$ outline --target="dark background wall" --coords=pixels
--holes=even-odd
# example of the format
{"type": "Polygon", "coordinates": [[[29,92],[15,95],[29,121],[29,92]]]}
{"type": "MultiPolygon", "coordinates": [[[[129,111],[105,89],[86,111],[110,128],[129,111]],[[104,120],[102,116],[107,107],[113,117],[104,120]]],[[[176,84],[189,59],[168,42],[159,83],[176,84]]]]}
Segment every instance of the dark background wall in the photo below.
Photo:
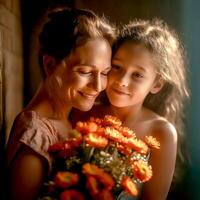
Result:
{"type": "Polygon", "coordinates": [[[191,159],[191,165],[189,169],[188,176],[186,182],[188,186],[189,190],[190,199],[196,199],[200,200],[200,186],[199,182],[200,178],[200,77],[200,34],[200,24],[199,20],[200,18],[200,1],[196,0],[183,0],[182,5],[181,20],[182,26],[181,33],[183,37],[186,47],[188,54],[190,70],[190,74],[188,75],[190,78],[191,95],[191,99],[190,103],[188,107],[187,122],[187,132],[186,136],[188,143],[189,147],[189,151],[191,159]]]}
{"type": "Polygon", "coordinates": [[[70,0],[21,0],[22,22],[23,31],[24,67],[24,106],[26,105],[38,87],[40,80],[40,74],[37,62],[37,52],[38,44],[36,38],[41,26],[45,11],[49,7],[53,7],[59,5],[68,5],[74,7],[91,9],[100,15],[105,14],[109,19],[117,24],[127,23],[131,18],[148,18],[159,17],[163,19],[171,26],[177,30],[183,41],[187,50],[190,70],[190,74],[188,74],[188,79],[190,80],[191,94],[191,100],[186,111],[186,139],[188,147],[188,152],[191,162],[187,167],[186,173],[184,179],[178,188],[170,194],[168,199],[191,199],[200,200],[200,189],[199,185],[200,175],[200,125],[199,121],[200,117],[200,78],[200,69],[199,65],[200,61],[200,42],[199,38],[200,34],[200,10],[200,1],[196,0],[122,0],[70,0]]]}

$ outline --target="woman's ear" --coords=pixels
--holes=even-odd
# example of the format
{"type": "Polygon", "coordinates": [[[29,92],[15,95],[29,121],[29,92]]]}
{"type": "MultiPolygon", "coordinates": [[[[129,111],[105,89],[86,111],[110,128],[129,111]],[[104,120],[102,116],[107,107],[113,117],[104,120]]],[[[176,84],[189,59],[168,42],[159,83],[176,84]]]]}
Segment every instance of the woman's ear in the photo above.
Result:
{"type": "Polygon", "coordinates": [[[43,58],[43,64],[46,75],[49,76],[52,74],[55,69],[56,62],[55,58],[49,55],[44,55],[43,58]]]}
{"type": "Polygon", "coordinates": [[[155,94],[159,92],[162,88],[165,82],[162,78],[157,78],[154,83],[152,89],[151,88],[150,93],[155,94]]]}

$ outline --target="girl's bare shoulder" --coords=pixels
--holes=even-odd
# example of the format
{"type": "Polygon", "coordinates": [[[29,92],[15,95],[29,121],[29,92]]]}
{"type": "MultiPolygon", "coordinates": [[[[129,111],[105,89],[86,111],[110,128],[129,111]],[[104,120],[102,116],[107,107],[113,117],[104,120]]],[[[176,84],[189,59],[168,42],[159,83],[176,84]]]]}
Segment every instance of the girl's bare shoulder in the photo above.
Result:
{"type": "Polygon", "coordinates": [[[172,143],[176,144],[177,142],[177,132],[175,126],[166,119],[160,116],[156,115],[155,118],[153,118],[151,122],[149,134],[157,138],[161,143],[163,142],[172,143]]]}

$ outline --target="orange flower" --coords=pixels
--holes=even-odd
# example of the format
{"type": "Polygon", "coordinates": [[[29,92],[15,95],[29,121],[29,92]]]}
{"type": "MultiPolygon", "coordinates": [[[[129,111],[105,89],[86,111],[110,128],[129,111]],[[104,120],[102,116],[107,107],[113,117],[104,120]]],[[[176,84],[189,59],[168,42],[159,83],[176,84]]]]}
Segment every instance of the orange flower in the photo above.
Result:
{"type": "Polygon", "coordinates": [[[134,131],[127,127],[123,127],[121,126],[117,128],[118,131],[122,133],[122,135],[129,138],[132,137],[136,137],[135,133],[133,132],[134,131]]]}
{"type": "Polygon", "coordinates": [[[92,147],[103,148],[107,146],[108,142],[108,140],[107,139],[103,137],[98,135],[99,134],[94,133],[90,133],[86,135],[85,134],[84,139],[87,145],[92,147]]]}
{"type": "Polygon", "coordinates": [[[65,190],[65,191],[61,193],[60,198],[60,200],[84,200],[85,199],[83,195],[79,192],[77,190],[71,189],[69,190],[65,190]]]}
{"type": "Polygon", "coordinates": [[[140,160],[133,162],[132,167],[132,171],[134,176],[142,182],[145,182],[149,180],[152,176],[152,169],[150,165],[148,165],[148,163],[144,161],[140,160]]]}
{"type": "Polygon", "coordinates": [[[111,127],[106,127],[105,129],[105,133],[108,138],[116,142],[121,142],[124,138],[124,136],[117,130],[111,127]]]}
{"type": "Polygon", "coordinates": [[[104,119],[103,120],[103,125],[108,126],[118,126],[116,127],[121,126],[122,123],[121,120],[120,121],[117,117],[109,115],[105,115],[104,119]]]}
{"type": "Polygon", "coordinates": [[[82,134],[88,133],[91,132],[96,132],[96,131],[98,127],[96,123],[94,122],[86,121],[88,122],[77,122],[76,126],[76,130],[80,131],[82,134]]]}
{"type": "Polygon", "coordinates": [[[66,188],[70,186],[75,185],[78,183],[78,174],[73,173],[69,172],[57,172],[54,178],[55,185],[58,187],[62,188],[66,188]]]}
{"type": "Polygon", "coordinates": [[[128,146],[127,147],[131,148],[137,151],[138,153],[145,154],[148,152],[148,145],[147,147],[146,143],[139,139],[137,139],[133,137],[131,138],[124,138],[124,140],[122,140],[123,145],[124,144],[128,146]]]}
{"type": "Polygon", "coordinates": [[[91,195],[92,196],[93,196],[97,195],[100,191],[99,184],[96,178],[92,176],[87,176],[86,185],[86,186],[88,189],[91,195]]]}
{"type": "Polygon", "coordinates": [[[149,147],[153,148],[160,149],[160,143],[159,142],[155,137],[151,136],[146,136],[145,139],[145,141],[149,147]]]}
{"type": "Polygon", "coordinates": [[[99,126],[101,126],[103,122],[104,121],[100,118],[90,117],[89,121],[94,122],[99,126]]]}
{"type": "Polygon", "coordinates": [[[103,127],[98,127],[97,131],[96,132],[97,134],[102,136],[105,137],[106,137],[105,130],[105,128],[103,127]]]}
{"type": "Polygon", "coordinates": [[[102,169],[93,164],[87,163],[85,164],[84,164],[82,168],[82,172],[87,175],[94,176],[97,180],[101,182],[107,190],[111,190],[114,186],[115,184],[114,180],[111,175],[107,173],[102,169]]]}
{"type": "Polygon", "coordinates": [[[97,176],[98,173],[103,173],[103,170],[95,165],[93,164],[87,163],[83,165],[82,170],[84,174],[93,176],[97,176]]]}
{"type": "Polygon", "coordinates": [[[100,192],[96,197],[97,200],[114,200],[114,198],[111,192],[107,190],[104,190],[100,192]]]}
{"type": "Polygon", "coordinates": [[[123,154],[128,156],[129,155],[132,153],[132,149],[128,148],[127,147],[120,144],[117,144],[117,148],[119,152],[123,154]]]}
{"type": "Polygon", "coordinates": [[[123,177],[123,178],[121,182],[121,185],[124,190],[129,194],[134,195],[132,196],[137,196],[138,194],[138,190],[136,184],[132,181],[130,177],[127,176],[123,177]]]}

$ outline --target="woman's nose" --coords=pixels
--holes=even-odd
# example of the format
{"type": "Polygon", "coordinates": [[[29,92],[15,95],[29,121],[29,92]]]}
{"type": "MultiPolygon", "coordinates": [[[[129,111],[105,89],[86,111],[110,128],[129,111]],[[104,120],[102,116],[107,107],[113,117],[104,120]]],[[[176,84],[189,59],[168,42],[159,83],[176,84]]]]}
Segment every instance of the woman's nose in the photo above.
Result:
{"type": "Polygon", "coordinates": [[[101,80],[101,75],[100,74],[96,74],[92,80],[92,84],[91,82],[92,87],[95,91],[100,92],[104,89],[103,86],[103,80],[101,80]]]}

